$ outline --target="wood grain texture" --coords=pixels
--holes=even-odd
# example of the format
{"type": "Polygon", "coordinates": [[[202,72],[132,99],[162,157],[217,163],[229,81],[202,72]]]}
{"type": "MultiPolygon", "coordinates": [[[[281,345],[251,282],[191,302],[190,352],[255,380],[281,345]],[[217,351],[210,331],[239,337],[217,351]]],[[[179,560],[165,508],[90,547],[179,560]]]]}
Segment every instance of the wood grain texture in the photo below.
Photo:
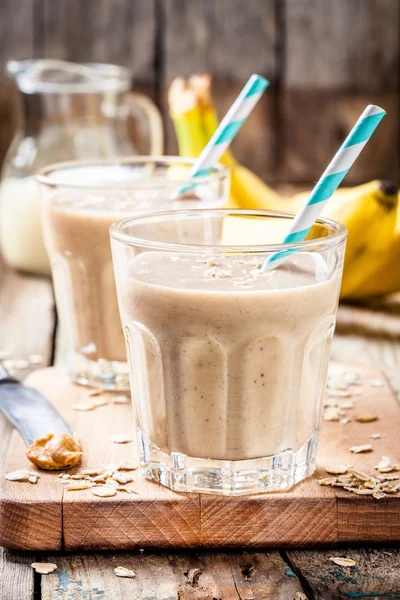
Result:
{"type": "MultiPolygon", "coordinates": [[[[210,72],[214,79],[213,91],[219,116],[223,116],[251,74],[257,72],[274,82],[277,69],[276,55],[277,37],[275,6],[274,0],[252,0],[250,5],[240,0],[219,0],[215,2],[200,0],[164,0],[161,5],[163,11],[162,56],[162,86],[164,90],[176,76],[186,77],[199,72],[210,72]]],[[[232,149],[239,160],[262,175],[273,179],[276,166],[276,130],[275,125],[276,95],[272,84],[259,103],[232,145],[232,149]]],[[[177,148],[173,128],[167,116],[168,112],[164,94],[164,110],[166,117],[166,128],[167,152],[174,154],[177,148]]]]}
{"type": "Polygon", "coordinates": [[[0,548],[0,596],[1,600],[33,600],[33,594],[34,582],[33,571],[30,565],[34,560],[33,554],[27,553],[18,553],[11,550],[0,548]]]}
{"type": "Polygon", "coordinates": [[[16,125],[17,119],[16,109],[17,95],[11,80],[7,76],[5,71],[8,60],[13,59],[28,59],[34,56],[33,14],[39,0],[2,0],[0,7],[0,165],[11,142],[16,125]]]}
{"type": "Polygon", "coordinates": [[[146,84],[154,83],[154,56],[155,46],[154,42],[155,28],[154,0],[137,0],[130,2],[123,0],[87,0],[83,3],[79,0],[42,0],[42,10],[41,33],[43,37],[43,56],[81,62],[83,61],[113,63],[130,67],[136,80],[146,84]]]}
{"type": "Polygon", "coordinates": [[[312,597],[321,600],[343,600],[343,598],[400,598],[400,550],[394,547],[369,549],[359,549],[340,547],[333,550],[321,550],[315,553],[308,551],[292,551],[285,553],[284,557],[288,559],[293,569],[303,582],[307,581],[307,591],[312,592],[312,597]],[[329,557],[344,557],[352,558],[357,564],[353,567],[341,567],[331,562],[329,557]]]}
{"type": "MultiPolygon", "coordinates": [[[[400,459],[396,442],[400,419],[399,407],[388,387],[372,387],[365,383],[362,397],[354,397],[355,408],[349,411],[349,416],[359,413],[378,413],[380,421],[363,424],[353,422],[346,424],[324,422],[319,449],[316,474],[286,493],[227,498],[212,495],[178,494],[145,480],[136,472],[134,487],[138,494],[117,496],[104,499],[94,498],[90,491],[64,492],[56,474],[45,474],[37,486],[7,482],[3,488],[0,507],[11,516],[22,510],[25,521],[14,519],[0,529],[0,541],[14,547],[55,549],[62,538],[66,549],[119,549],[146,546],[168,547],[235,546],[303,547],[330,543],[364,541],[394,541],[400,538],[400,497],[388,497],[380,501],[364,496],[356,496],[340,489],[319,486],[317,478],[325,475],[324,466],[332,463],[349,464],[360,470],[375,473],[374,466],[382,455],[388,455],[395,461],[400,459]],[[382,439],[372,441],[374,450],[371,454],[354,455],[350,453],[350,446],[369,443],[375,430],[385,435],[382,439]],[[43,527],[44,510],[50,515],[43,527]],[[62,508],[62,523],[57,511],[62,508]]],[[[125,446],[113,444],[107,439],[114,433],[130,433],[133,422],[129,405],[108,405],[89,412],[71,411],[71,404],[86,397],[88,391],[69,383],[63,371],[57,368],[36,372],[30,376],[29,383],[47,396],[64,415],[83,444],[84,466],[97,467],[134,457],[134,442],[125,446]]],[[[14,440],[11,444],[5,470],[24,466],[23,449],[19,440],[14,440]]],[[[364,382],[381,377],[379,370],[358,369],[364,382]]],[[[343,370],[344,366],[332,365],[332,371],[343,370]]]]}
{"type": "Polygon", "coordinates": [[[302,588],[296,578],[287,576],[288,566],[278,553],[249,552],[229,553],[216,552],[153,554],[143,553],[122,553],[115,556],[87,555],[63,556],[46,556],[46,560],[54,562],[59,566],[57,572],[42,579],[42,600],[60,600],[96,598],[107,600],[147,599],[158,600],[245,600],[255,599],[276,600],[292,600],[302,588]],[[136,572],[136,578],[132,579],[117,578],[112,570],[117,566],[123,566],[136,572]]]}
{"type": "Polygon", "coordinates": [[[317,179],[365,106],[370,103],[381,105],[387,110],[387,116],[371,142],[346,178],[347,184],[377,177],[399,179],[399,47],[400,6],[397,0],[340,0],[328,3],[323,0],[286,0],[285,7],[284,91],[282,99],[283,179],[294,181],[308,181],[317,179]]]}

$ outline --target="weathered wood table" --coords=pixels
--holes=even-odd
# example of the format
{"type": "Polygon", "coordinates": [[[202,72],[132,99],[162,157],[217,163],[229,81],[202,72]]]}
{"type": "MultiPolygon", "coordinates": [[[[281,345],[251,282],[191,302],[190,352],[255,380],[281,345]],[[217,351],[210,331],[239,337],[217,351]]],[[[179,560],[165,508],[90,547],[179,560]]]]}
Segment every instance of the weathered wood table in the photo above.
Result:
{"type": "MultiPolygon", "coordinates": [[[[0,600],[190,600],[253,600],[261,599],[282,600],[358,598],[400,598],[400,550],[394,547],[377,548],[335,548],[317,551],[270,551],[262,549],[255,551],[190,551],[169,553],[144,550],[117,553],[37,555],[0,549],[0,600]],[[30,565],[35,561],[48,561],[57,563],[57,572],[47,576],[35,575],[30,565]],[[352,570],[337,566],[330,561],[329,556],[350,556],[357,564],[352,570]],[[112,570],[119,565],[132,569],[136,572],[136,579],[117,578],[112,570]]],[[[42,366],[51,364],[55,355],[56,335],[56,318],[50,281],[11,272],[0,264],[0,351],[8,351],[16,358],[25,358],[32,354],[40,354],[43,358],[42,366]]],[[[344,322],[347,329],[346,334],[337,333],[333,345],[333,358],[342,361],[356,362],[384,369],[395,387],[399,390],[400,336],[393,325],[392,335],[366,336],[351,332],[352,309],[344,308],[344,322]]],[[[0,415],[0,462],[9,443],[12,428],[0,415]]]]}

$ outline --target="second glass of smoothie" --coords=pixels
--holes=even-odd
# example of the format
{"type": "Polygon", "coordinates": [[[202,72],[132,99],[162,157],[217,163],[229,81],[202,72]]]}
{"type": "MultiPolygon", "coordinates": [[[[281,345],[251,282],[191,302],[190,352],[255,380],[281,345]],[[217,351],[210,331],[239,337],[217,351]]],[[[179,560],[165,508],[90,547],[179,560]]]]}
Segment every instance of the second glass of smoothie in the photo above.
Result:
{"type": "Polygon", "coordinates": [[[124,337],[119,316],[110,248],[109,229],[112,223],[125,217],[169,208],[220,207],[226,204],[229,192],[229,175],[226,169],[218,166],[189,189],[177,200],[172,199],[174,191],[183,183],[187,184],[187,176],[193,161],[172,157],[136,157],[129,159],[63,163],[52,165],[41,171],[37,178],[40,184],[42,205],[42,223],[46,248],[50,258],[57,305],[63,333],[67,342],[69,374],[73,381],[110,390],[129,389],[129,384],[124,337]]]}
{"type": "Polygon", "coordinates": [[[111,231],[113,257],[120,311],[127,344],[128,358],[132,374],[132,393],[137,411],[138,442],[143,474],[177,491],[195,491],[229,494],[240,494],[287,489],[314,471],[330,348],[341,282],[346,231],[340,224],[319,218],[307,241],[283,246],[279,244],[294,215],[221,209],[166,212],[129,219],[113,225],[111,231]],[[260,267],[268,257],[284,249],[288,251],[285,259],[264,272],[260,267]]]}

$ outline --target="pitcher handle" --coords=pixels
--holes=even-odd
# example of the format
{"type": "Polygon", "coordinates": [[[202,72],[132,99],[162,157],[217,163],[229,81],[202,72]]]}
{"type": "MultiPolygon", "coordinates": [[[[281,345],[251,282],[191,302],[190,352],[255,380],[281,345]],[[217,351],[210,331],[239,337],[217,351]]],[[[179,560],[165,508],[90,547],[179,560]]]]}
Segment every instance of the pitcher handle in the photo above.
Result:
{"type": "Polygon", "coordinates": [[[155,156],[162,156],[164,152],[164,131],[162,118],[160,112],[152,100],[146,96],[142,94],[134,92],[128,92],[125,97],[125,103],[127,106],[131,115],[140,120],[140,115],[138,115],[138,109],[146,114],[149,125],[150,141],[150,150],[149,154],[155,156]]]}

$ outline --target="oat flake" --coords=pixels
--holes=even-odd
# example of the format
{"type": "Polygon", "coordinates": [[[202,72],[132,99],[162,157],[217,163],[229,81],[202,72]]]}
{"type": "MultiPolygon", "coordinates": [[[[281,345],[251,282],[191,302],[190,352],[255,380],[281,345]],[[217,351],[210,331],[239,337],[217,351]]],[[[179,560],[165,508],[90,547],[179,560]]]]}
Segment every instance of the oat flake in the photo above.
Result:
{"type": "Polygon", "coordinates": [[[109,441],[114,443],[123,444],[132,442],[132,437],[127,434],[126,434],[120,433],[122,434],[115,434],[109,437],[109,441]]]}
{"type": "Polygon", "coordinates": [[[113,569],[116,576],[121,577],[132,578],[136,577],[136,576],[135,572],[131,570],[121,566],[119,566],[113,569]]]}
{"type": "Polygon", "coordinates": [[[84,490],[89,488],[89,483],[86,481],[81,481],[83,482],[72,483],[68,483],[68,484],[65,489],[68,491],[75,491],[84,490]]]}
{"type": "Polygon", "coordinates": [[[81,402],[73,404],[72,409],[78,411],[89,411],[94,409],[95,407],[96,406],[92,403],[90,402],[81,402]]]}
{"type": "Polygon", "coordinates": [[[118,395],[113,397],[112,398],[112,402],[115,404],[129,404],[129,398],[125,395],[118,395]]]}
{"type": "Polygon", "coordinates": [[[355,561],[352,559],[340,557],[331,557],[328,559],[337,565],[347,567],[351,567],[356,565],[355,561]]]}
{"type": "Polygon", "coordinates": [[[117,493],[116,489],[113,488],[108,486],[100,486],[102,487],[91,488],[91,493],[96,496],[101,497],[111,497],[116,495],[117,493]]]}
{"type": "Polygon", "coordinates": [[[31,564],[31,566],[37,573],[45,575],[50,573],[56,570],[57,569],[57,565],[53,563],[39,562],[35,562],[31,564]]]}
{"type": "Polygon", "coordinates": [[[366,445],[355,446],[351,447],[350,450],[351,452],[356,453],[362,453],[372,451],[372,447],[371,444],[364,444],[366,445]]]}
{"type": "Polygon", "coordinates": [[[342,464],[343,465],[335,465],[337,466],[332,465],[328,467],[324,467],[328,474],[337,475],[345,474],[350,466],[346,465],[342,464]]]}
{"type": "Polygon", "coordinates": [[[5,478],[9,481],[29,481],[30,473],[28,470],[24,469],[20,469],[13,472],[11,472],[5,475],[5,478]]]}

